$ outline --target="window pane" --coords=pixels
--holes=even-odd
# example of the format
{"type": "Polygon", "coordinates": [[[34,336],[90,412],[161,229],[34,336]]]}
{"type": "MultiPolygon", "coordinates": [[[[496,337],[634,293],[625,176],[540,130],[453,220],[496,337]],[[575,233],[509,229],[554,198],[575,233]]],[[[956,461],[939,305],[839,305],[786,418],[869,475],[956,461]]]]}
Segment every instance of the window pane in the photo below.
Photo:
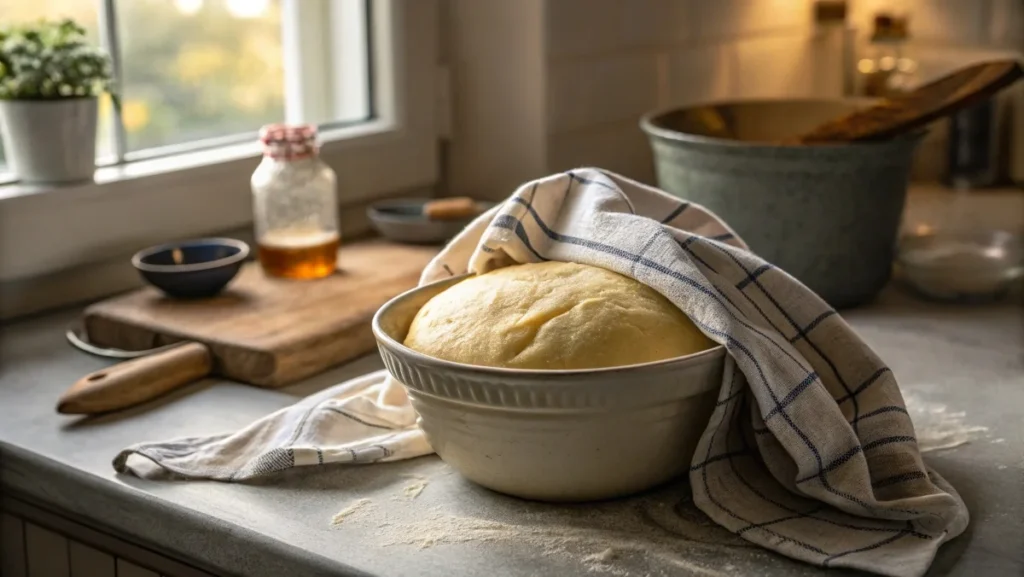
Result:
{"type": "Polygon", "coordinates": [[[258,130],[262,124],[281,120],[284,115],[284,76],[281,43],[280,0],[129,0],[117,2],[118,29],[120,36],[124,88],[123,119],[127,137],[127,150],[132,151],[258,130]]]}
{"type": "MultiPolygon", "coordinates": [[[[28,23],[44,18],[51,19],[72,18],[86,30],[90,39],[99,46],[98,0],[0,0],[0,26],[28,23]]],[[[112,112],[108,97],[102,97],[100,103],[97,142],[97,154],[99,158],[109,157],[113,154],[112,121],[112,112]]],[[[0,142],[0,173],[6,172],[6,163],[0,142]]]]}
{"type": "MultiPolygon", "coordinates": [[[[115,0],[118,59],[122,75],[120,86],[126,150],[130,159],[172,152],[153,149],[253,133],[263,124],[281,121],[324,123],[355,122],[370,118],[369,68],[366,0],[115,0]]],[[[0,25],[44,18],[72,17],[82,24],[99,44],[102,0],[0,0],[0,25]]],[[[105,96],[101,102],[97,153],[102,163],[114,161],[113,107],[105,96]]],[[[0,146],[0,173],[3,169],[3,150],[0,146]]]]}

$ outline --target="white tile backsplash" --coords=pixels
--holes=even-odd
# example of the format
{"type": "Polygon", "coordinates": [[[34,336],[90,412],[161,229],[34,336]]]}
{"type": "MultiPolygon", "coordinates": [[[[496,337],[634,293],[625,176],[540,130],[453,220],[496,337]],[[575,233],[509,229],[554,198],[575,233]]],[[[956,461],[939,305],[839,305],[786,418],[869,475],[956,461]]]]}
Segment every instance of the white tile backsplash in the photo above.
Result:
{"type": "Polygon", "coordinates": [[[671,41],[677,29],[674,16],[677,6],[685,6],[686,2],[675,0],[548,0],[546,5],[547,23],[546,35],[549,57],[580,56],[611,53],[639,48],[647,48],[661,46],[671,41]]]}
{"type": "Polygon", "coordinates": [[[805,34],[799,33],[793,36],[763,37],[742,40],[736,43],[736,67],[733,97],[740,98],[773,98],[814,96],[813,87],[813,63],[809,49],[811,38],[805,34]]]}
{"type": "Polygon", "coordinates": [[[673,0],[619,0],[619,37],[623,48],[646,48],[661,47],[675,40],[679,31],[688,32],[687,18],[689,5],[687,1],[673,0]]]}
{"type": "Polygon", "coordinates": [[[735,90],[734,74],[735,64],[735,50],[731,44],[714,44],[710,45],[676,49],[669,54],[669,100],[672,105],[684,105],[726,99],[732,96],[735,90]]]}
{"type": "Polygon", "coordinates": [[[984,44],[987,40],[989,0],[914,0],[911,7],[909,26],[912,37],[919,39],[970,45],[984,44]]]}
{"type": "Polygon", "coordinates": [[[545,35],[549,57],[575,56],[613,52],[621,47],[618,35],[619,0],[546,0],[546,26],[545,35]]]}
{"type": "MultiPolygon", "coordinates": [[[[831,97],[840,96],[839,42],[826,39],[813,23],[814,0],[545,0],[547,154],[551,171],[589,164],[598,165],[648,180],[652,179],[650,148],[636,124],[642,113],[668,106],[740,98],[831,97]]],[[[1024,0],[848,0],[850,21],[859,28],[861,38],[870,33],[873,15],[882,8],[909,15],[911,39],[907,54],[918,59],[922,80],[927,80],[954,67],[1024,49],[1024,0]]],[[[934,177],[943,171],[944,131],[939,129],[923,143],[917,173],[934,177]]]]}
{"type": "Polygon", "coordinates": [[[918,63],[918,75],[921,82],[927,82],[935,79],[954,70],[987,60],[1013,58],[1017,54],[1011,51],[998,49],[944,45],[912,44],[908,47],[907,53],[918,63]]]}
{"type": "Polygon", "coordinates": [[[646,183],[653,183],[653,165],[652,154],[645,136],[639,128],[637,121],[625,121],[567,133],[549,136],[548,170],[553,172],[586,166],[600,167],[646,183]]]}
{"type": "Polygon", "coordinates": [[[668,38],[670,42],[676,45],[689,44],[698,36],[698,27],[695,21],[695,15],[699,5],[695,2],[680,0],[668,0],[669,7],[666,16],[666,21],[669,28],[668,38]]]}
{"type": "Polygon", "coordinates": [[[987,28],[988,42],[994,46],[1024,52],[1024,0],[990,0],[989,20],[987,28]]]}
{"type": "Polygon", "coordinates": [[[803,28],[811,25],[813,4],[811,0],[692,0],[688,2],[693,12],[692,26],[697,39],[718,41],[725,39],[734,39],[752,35],[776,31],[803,28]]]}
{"type": "Polygon", "coordinates": [[[548,71],[548,133],[557,133],[615,121],[635,119],[659,104],[659,78],[658,55],[651,53],[637,53],[593,59],[571,59],[551,64],[548,71]]]}
{"type": "MultiPolygon", "coordinates": [[[[882,10],[909,15],[908,24],[910,37],[915,40],[932,42],[977,45],[986,43],[988,39],[989,4],[991,0],[850,0],[852,19],[865,35],[870,35],[874,16],[878,11],[882,10]]],[[[1016,3],[1020,0],[1009,0],[1016,3]]]]}

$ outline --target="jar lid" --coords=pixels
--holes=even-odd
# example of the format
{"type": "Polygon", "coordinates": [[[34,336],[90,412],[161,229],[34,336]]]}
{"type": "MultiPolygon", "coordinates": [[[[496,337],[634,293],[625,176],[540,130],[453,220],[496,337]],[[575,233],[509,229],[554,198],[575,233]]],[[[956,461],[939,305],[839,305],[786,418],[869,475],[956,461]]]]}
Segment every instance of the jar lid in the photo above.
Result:
{"type": "Polygon", "coordinates": [[[282,123],[276,123],[263,126],[259,134],[259,139],[263,147],[264,155],[275,159],[294,160],[314,156],[318,153],[317,130],[314,125],[306,124],[291,125],[282,123]]]}
{"type": "Polygon", "coordinates": [[[814,18],[815,22],[820,24],[829,23],[845,23],[847,16],[847,4],[846,0],[817,0],[814,6],[814,18]]]}
{"type": "Polygon", "coordinates": [[[874,28],[872,38],[873,41],[905,40],[909,37],[908,22],[907,17],[886,12],[881,12],[874,15],[874,28]]]}

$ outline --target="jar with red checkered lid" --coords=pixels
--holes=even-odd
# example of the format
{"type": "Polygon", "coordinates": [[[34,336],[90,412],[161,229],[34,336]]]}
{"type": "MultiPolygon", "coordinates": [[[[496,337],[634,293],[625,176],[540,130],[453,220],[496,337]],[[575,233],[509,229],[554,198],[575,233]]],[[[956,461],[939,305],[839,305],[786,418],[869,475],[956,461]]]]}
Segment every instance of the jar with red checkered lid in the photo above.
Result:
{"type": "Polygon", "coordinates": [[[340,241],[336,176],[333,170],[320,159],[316,128],[310,125],[271,124],[263,127],[260,132],[260,140],[263,146],[263,159],[251,177],[255,234],[259,260],[264,271],[269,276],[303,279],[322,278],[335,272],[340,241]]]}

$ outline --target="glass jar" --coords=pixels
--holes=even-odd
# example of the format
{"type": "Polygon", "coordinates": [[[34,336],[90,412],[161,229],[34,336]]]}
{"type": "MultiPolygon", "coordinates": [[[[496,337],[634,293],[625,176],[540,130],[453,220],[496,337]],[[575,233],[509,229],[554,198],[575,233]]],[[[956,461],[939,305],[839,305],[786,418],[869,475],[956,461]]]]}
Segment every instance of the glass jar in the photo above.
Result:
{"type": "Polygon", "coordinates": [[[860,93],[865,96],[882,98],[908,92],[918,87],[917,62],[906,55],[906,47],[909,37],[908,21],[906,17],[881,13],[874,17],[874,29],[864,57],[859,60],[857,66],[860,77],[860,93]]]}
{"type": "Polygon", "coordinates": [[[313,279],[328,276],[336,270],[340,238],[336,176],[333,170],[320,159],[315,127],[308,125],[292,125],[275,124],[262,127],[260,137],[264,152],[263,159],[251,177],[255,235],[260,265],[268,276],[301,279],[313,279]]]}

